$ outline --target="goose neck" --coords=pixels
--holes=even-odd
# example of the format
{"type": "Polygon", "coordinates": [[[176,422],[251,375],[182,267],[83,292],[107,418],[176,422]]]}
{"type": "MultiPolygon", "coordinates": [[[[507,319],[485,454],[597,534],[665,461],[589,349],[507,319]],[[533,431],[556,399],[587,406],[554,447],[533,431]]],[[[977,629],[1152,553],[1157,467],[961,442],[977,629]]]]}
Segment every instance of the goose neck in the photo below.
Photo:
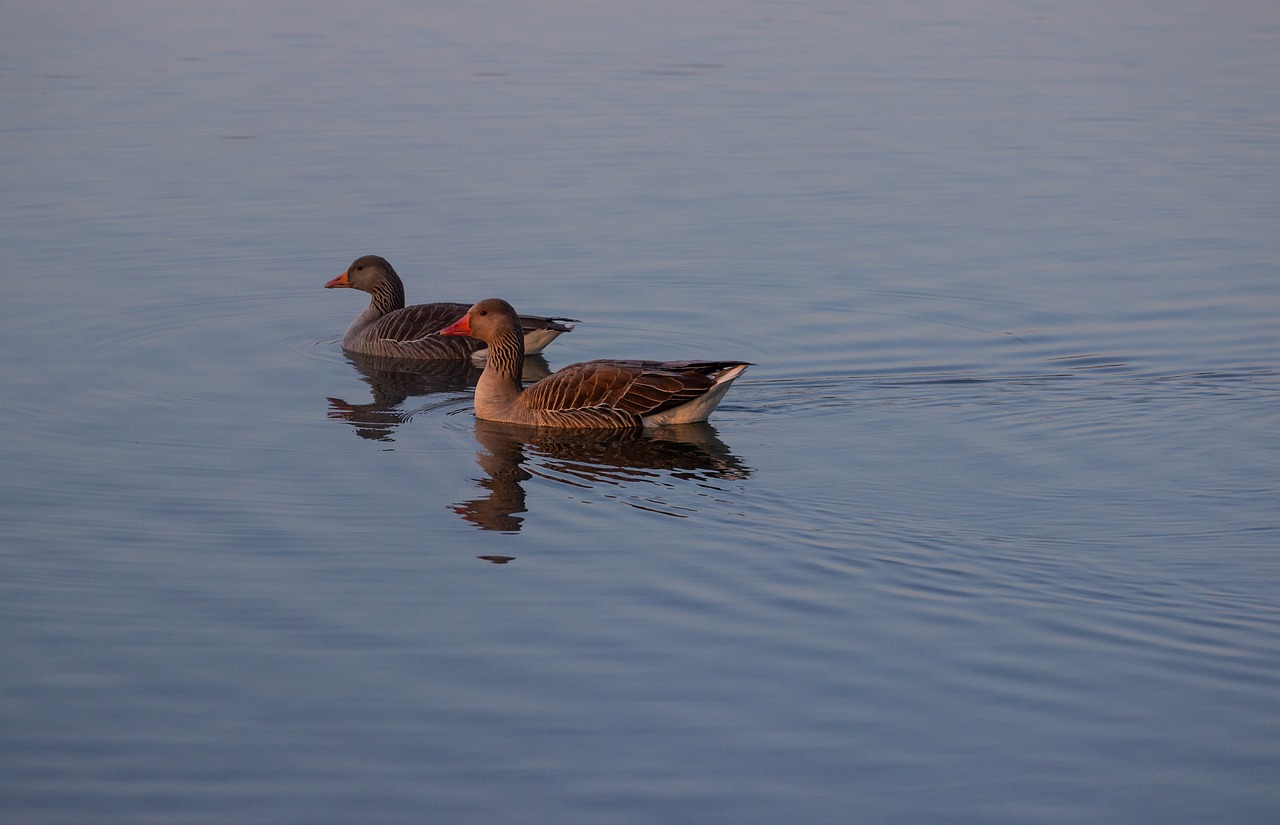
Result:
{"type": "Polygon", "coordinates": [[[381,315],[404,308],[405,300],[403,285],[396,279],[389,279],[378,284],[371,292],[371,306],[377,309],[381,315]]]}
{"type": "Polygon", "coordinates": [[[485,371],[492,371],[495,375],[519,384],[524,354],[523,347],[523,338],[519,329],[506,331],[488,344],[488,358],[485,371]]]}

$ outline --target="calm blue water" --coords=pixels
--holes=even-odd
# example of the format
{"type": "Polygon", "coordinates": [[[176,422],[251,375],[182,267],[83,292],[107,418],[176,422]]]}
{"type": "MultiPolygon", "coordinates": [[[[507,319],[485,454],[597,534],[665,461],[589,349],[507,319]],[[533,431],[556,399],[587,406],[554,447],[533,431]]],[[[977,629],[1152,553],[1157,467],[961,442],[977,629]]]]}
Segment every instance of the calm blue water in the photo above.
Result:
{"type": "Polygon", "coordinates": [[[1280,17],[1275,3],[982,3],[964,4],[412,4],[30,4],[0,8],[0,306],[0,817],[7,823],[1098,823],[1275,823],[1280,817],[1280,17]],[[356,256],[376,251],[398,266],[412,301],[504,296],[522,310],[583,319],[530,373],[593,357],[738,357],[756,362],[707,425],[624,438],[564,438],[476,425],[466,371],[417,371],[347,358],[337,342],[363,296],[321,289],[356,256]]]}

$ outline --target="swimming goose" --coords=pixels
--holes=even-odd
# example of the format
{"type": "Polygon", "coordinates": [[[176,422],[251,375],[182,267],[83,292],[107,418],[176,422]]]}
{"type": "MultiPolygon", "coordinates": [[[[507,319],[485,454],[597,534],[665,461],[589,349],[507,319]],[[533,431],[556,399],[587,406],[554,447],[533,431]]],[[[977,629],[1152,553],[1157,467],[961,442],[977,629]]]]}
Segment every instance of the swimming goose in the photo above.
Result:
{"type": "Polygon", "coordinates": [[[750,364],[742,361],[690,361],[596,360],[569,365],[522,390],[519,367],[524,353],[518,315],[508,302],[490,298],[473,305],[460,319],[439,331],[440,336],[471,336],[487,343],[490,355],[475,390],[475,412],[479,419],[537,426],[587,428],[630,428],[705,421],[733,382],[750,364]]]}
{"type": "MultiPolygon", "coordinates": [[[[421,304],[406,307],[402,281],[386,259],[375,255],[366,255],[355,260],[347,270],[325,284],[325,288],[352,288],[371,293],[370,305],[348,326],[342,340],[342,347],[347,351],[373,355],[421,360],[462,360],[470,357],[479,360],[486,356],[483,343],[473,339],[440,337],[434,334],[467,310],[467,304],[453,302],[421,304]]],[[[520,316],[526,354],[538,354],[555,338],[574,327],[564,324],[574,319],[520,316]]]]}

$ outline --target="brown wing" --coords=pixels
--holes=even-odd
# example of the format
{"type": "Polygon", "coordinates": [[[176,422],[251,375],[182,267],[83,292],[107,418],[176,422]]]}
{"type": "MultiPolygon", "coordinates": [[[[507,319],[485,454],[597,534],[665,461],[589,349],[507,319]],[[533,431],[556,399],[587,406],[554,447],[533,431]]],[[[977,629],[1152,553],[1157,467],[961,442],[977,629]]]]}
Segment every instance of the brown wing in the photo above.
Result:
{"type": "Polygon", "coordinates": [[[638,418],[659,413],[698,398],[713,386],[715,373],[741,362],[676,362],[597,360],[570,365],[528,388],[520,401],[532,409],[565,413],[576,410],[596,417],[609,411],[610,421],[617,413],[638,418]]]}
{"type": "Polygon", "coordinates": [[[523,395],[521,403],[527,404],[530,409],[562,411],[600,407],[615,407],[636,377],[638,370],[625,362],[607,361],[593,361],[569,365],[529,387],[523,395]]]}
{"type": "Polygon", "coordinates": [[[558,428],[568,428],[578,430],[597,430],[603,428],[619,430],[640,430],[644,424],[638,416],[612,407],[599,406],[595,407],[541,412],[536,418],[538,424],[558,428]]]}
{"type": "Polygon", "coordinates": [[[577,319],[557,317],[548,317],[525,315],[520,315],[522,330],[527,333],[533,330],[548,329],[563,332],[571,331],[572,327],[567,326],[568,323],[578,323],[577,319]]]}
{"type": "MultiPolygon", "coordinates": [[[[402,342],[414,341],[435,333],[462,317],[471,308],[469,304],[445,302],[413,305],[386,314],[370,327],[369,335],[373,338],[402,342]]],[[[520,316],[522,328],[525,332],[542,329],[549,329],[566,333],[571,328],[560,322],[573,322],[575,319],[534,316],[520,316]]]]}
{"type": "Polygon", "coordinates": [[[386,314],[370,326],[368,334],[371,338],[403,342],[414,341],[428,335],[432,335],[463,316],[469,308],[467,304],[442,302],[409,306],[386,314]]]}

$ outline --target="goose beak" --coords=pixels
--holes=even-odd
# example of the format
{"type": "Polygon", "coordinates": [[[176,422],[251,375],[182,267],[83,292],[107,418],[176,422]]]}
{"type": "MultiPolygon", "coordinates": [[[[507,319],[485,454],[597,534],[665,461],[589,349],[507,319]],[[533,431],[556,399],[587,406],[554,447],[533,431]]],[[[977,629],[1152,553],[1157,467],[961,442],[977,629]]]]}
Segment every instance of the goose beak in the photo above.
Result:
{"type": "Polygon", "coordinates": [[[469,322],[469,314],[463,316],[456,321],[441,330],[436,334],[450,336],[469,336],[471,333],[471,328],[469,322]]]}
{"type": "Polygon", "coordinates": [[[351,287],[348,278],[348,273],[344,271],[344,272],[329,281],[325,284],[325,288],[340,288],[351,287]]]}

